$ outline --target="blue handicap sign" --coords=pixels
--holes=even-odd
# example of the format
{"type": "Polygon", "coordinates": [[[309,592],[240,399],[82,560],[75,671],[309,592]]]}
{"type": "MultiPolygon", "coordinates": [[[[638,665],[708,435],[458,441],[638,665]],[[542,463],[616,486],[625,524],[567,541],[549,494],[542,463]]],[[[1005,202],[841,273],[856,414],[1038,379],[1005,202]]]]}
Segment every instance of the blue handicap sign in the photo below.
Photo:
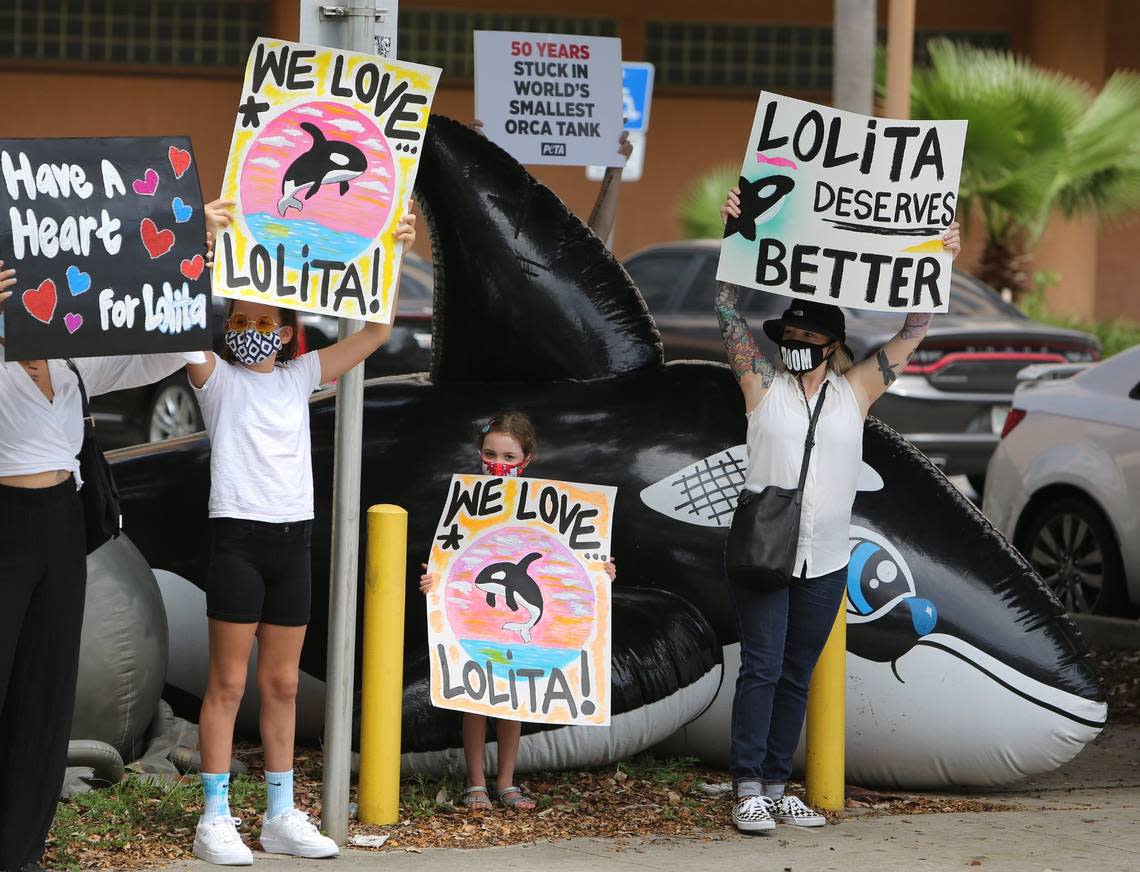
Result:
{"type": "Polygon", "coordinates": [[[648,126],[649,114],[654,76],[654,67],[651,63],[637,62],[622,62],[623,78],[623,108],[625,119],[625,130],[633,132],[645,132],[648,126]]]}

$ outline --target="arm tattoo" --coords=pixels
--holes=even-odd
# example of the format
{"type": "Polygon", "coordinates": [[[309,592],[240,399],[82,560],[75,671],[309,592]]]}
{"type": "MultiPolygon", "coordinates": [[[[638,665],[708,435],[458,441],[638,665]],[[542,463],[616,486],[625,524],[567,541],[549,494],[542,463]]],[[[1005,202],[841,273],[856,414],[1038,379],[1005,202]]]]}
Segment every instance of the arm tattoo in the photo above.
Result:
{"type": "Polygon", "coordinates": [[[899,365],[890,363],[885,350],[879,350],[876,355],[876,360],[879,366],[883,379],[884,387],[888,387],[897,379],[898,375],[895,370],[899,368],[899,365]]]}
{"type": "Polygon", "coordinates": [[[898,335],[899,338],[906,340],[916,339],[921,340],[927,333],[931,320],[931,315],[927,313],[910,313],[907,316],[903,326],[898,335]]]}
{"type": "Polygon", "coordinates": [[[761,374],[763,381],[763,388],[769,388],[775,376],[775,370],[757,346],[747,322],[737,309],[739,290],[738,286],[725,282],[718,282],[715,307],[730,365],[738,380],[747,374],[761,374]]]}
{"type": "Polygon", "coordinates": [[[613,183],[615,176],[620,178],[620,171],[617,173],[612,173],[607,171],[604,175],[596,202],[586,225],[592,229],[595,227],[607,198],[610,189],[613,183]]]}

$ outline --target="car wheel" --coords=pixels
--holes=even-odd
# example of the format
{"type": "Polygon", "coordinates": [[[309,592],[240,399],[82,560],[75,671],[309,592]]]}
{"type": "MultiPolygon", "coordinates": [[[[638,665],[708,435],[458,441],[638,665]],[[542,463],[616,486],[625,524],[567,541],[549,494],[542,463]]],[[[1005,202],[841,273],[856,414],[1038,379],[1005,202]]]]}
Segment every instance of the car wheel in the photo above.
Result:
{"type": "Polygon", "coordinates": [[[188,385],[177,381],[162,385],[153,398],[148,416],[148,438],[152,443],[197,432],[202,429],[203,423],[197,404],[188,385]]]}
{"type": "Polygon", "coordinates": [[[1071,496],[1061,498],[1041,506],[1030,519],[1018,547],[1068,611],[1127,616],[1133,611],[1126,592],[1121,558],[1114,535],[1099,509],[1087,499],[1071,496]]]}

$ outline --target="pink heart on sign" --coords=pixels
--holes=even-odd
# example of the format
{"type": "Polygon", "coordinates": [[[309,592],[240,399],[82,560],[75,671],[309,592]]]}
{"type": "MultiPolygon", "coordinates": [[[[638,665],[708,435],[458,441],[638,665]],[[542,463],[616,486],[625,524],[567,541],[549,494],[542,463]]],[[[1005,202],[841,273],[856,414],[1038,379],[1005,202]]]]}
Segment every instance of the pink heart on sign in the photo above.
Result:
{"type": "Polygon", "coordinates": [[[145,173],[143,179],[137,179],[133,181],[133,189],[136,194],[147,196],[153,196],[157,188],[159,180],[158,173],[152,168],[148,168],[145,173]]]}
{"type": "Polygon", "coordinates": [[[82,314],[72,313],[67,313],[64,318],[64,322],[69,334],[74,334],[83,324],[84,320],[82,314]]]}

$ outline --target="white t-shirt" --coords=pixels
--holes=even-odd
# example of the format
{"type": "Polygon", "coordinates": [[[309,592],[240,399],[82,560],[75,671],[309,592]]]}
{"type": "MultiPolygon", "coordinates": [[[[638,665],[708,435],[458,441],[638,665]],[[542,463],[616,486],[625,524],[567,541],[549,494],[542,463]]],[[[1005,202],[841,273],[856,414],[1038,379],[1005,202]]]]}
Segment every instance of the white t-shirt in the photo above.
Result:
{"type": "Polygon", "coordinates": [[[314,518],[309,411],[309,397],[320,385],[321,365],[315,350],[264,373],[217,359],[216,367],[202,388],[196,390],[211,444],[211,487],[208,516],[281,523],[290,523],[314,518]]]}
{"type": "MultiPolygon", "coordinates": [[[[849,560],[849,528],[858,475],[862,460],[863,416],[850,381],[829,369],[825,379],[829,385],[816,427],[815,440],[805,481],[795,567],[797,578],[805,569],[808,578],[818,577],[842,568],[849,560]]],[[[770,485],[793,489],[798,485],[809,421],[808,408],[796,378],[784,371],[776,376],[759,405],[748,414],[747,440],[748,460],[745,487],[758,493],[770,485]]],[[[810,400],[813,414],[823,386],[810,400]]]]}
{"type": "MultiPolygon", "coordinates": [[[[82,446],[84,435],[81,397],[76,376],[63,360],[47,360],[54,396],[50,402],[19,363],[5,361],[4,348],[0,344],[0,476],[29,475],[59,470],[72,472],[78,488],[81,484],[77,455],[82,446]]],[[[204,362],[202,352],[80,358],[74,361],[83,378],[89,398],[118,390],[138,387],[160,381],[186,364],[204,362]]]]}

